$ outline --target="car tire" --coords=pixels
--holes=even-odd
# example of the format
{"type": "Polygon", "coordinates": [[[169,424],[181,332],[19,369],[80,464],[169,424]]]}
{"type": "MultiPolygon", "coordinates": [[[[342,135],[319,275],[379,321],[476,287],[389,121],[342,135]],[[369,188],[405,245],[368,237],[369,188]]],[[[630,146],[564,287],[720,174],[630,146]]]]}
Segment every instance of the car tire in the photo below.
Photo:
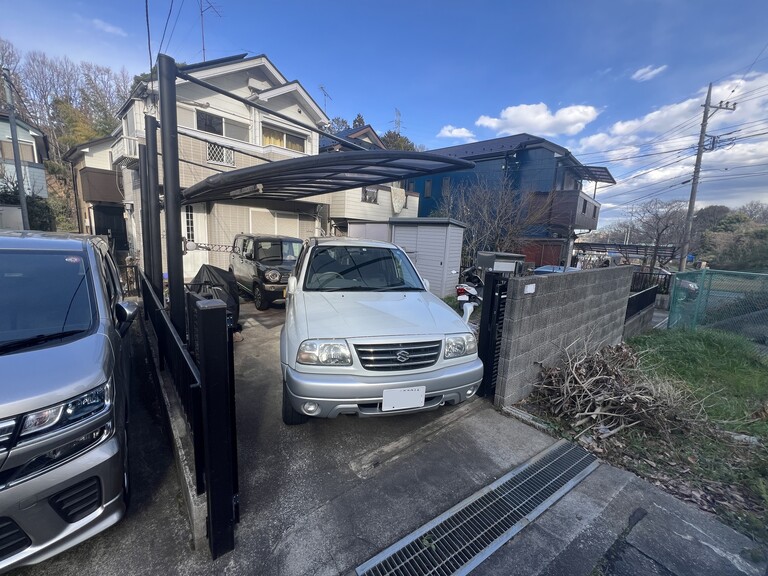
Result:
{"type": "Polygon", "coordinates": [[[253,290],[253,294],[254,304],[257,310],[263,311],[269,308],[270,302],[265,293],[258,285],[254,285],[253,290]]]}
{"type": "Polygon", "coordinates": [[[302,424],[308,421],[308,416],[295,410],[291,404],[289,398],[286,384],[283,381],[282,410],[282,417],[284,424],[290,426],[302,424]]]}

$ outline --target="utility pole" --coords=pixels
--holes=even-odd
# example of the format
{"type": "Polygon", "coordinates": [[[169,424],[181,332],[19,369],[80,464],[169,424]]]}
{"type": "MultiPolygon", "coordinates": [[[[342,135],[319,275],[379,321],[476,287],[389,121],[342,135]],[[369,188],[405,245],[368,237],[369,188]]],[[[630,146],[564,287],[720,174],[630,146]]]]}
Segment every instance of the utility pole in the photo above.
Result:
{"type": "Polygon", "coordinates": [[[26,193],[24,185],[21,161],[21,157],[18,142],[18,138],[13,95],[11,88],[11,81],[9,69],[3,68],[2,75],[4,81],[6,97],[8,105],[8,112],[16,175],[22,218],[22,227],[24,231],[30,229],[26,199],[26,193]]]}
{"type": "Polygon", "coordinates": [[[712,107],[711,102],[712,85],[710,82],[704,106],[703,117],[698,145],[694,171],[692,179],[690,197],[684,230],[683,243],[680,256],[679,265],[679,269],[682,273],[686,269],[687,257],[690,245],[691,231],[700,172],[703,153],[705,149],[706,135],[706,131],[709,118],[718,110],[728,110],[732,111],[736,109],[736,103],[722,102],[712,107]]]}

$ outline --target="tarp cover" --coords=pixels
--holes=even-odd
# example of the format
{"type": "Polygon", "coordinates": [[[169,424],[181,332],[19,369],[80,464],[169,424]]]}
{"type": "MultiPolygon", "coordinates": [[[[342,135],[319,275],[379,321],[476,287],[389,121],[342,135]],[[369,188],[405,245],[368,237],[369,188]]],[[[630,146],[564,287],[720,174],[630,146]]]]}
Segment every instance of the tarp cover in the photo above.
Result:
{"type": "Polygon", "coordinates": [[[203,264],[191,282],[186,285],[189,290],[207,298],[214,298],[222,300],[226,304],[228,313],[232,315],[233,326],[237,326],[239,317],[239,301],[238,290],[234,275],[228,271],[211,265],[203,264]]]}

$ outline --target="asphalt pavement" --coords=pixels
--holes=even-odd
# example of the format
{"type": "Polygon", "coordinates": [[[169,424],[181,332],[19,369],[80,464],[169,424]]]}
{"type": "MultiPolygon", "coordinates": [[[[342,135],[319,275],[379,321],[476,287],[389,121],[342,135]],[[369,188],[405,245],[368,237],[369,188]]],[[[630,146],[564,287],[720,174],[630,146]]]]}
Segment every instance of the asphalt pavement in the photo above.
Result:
{"type": "MultiPolygon", "coordinates": [[[[235,358],[241,521],[235,530],[236,549],[212,562],[206,549],[193,550],[172,454],[168,428],[152,370],[143,364],[141,347],[137,348],[138,373],[132,395],[133,409],[131,450],[134,497],[132,509],[124,520],[102,534],[47,562],[17,571],[25,575],[206,575],[211,574],[296,576],[353,574],[355,568],[382,550],[544,450],[557,440],[541,431],[495,409],[487,400],[480,398],[428,413],[368,419],[344,416],[293,427],[283,425],[280,414],[281,389],[278,349],[284,310],[278,306],[259,313],[249,301],[241,303],[242,340],[235,343],[235,358]]],[[[603,464],[472,572],[481,575],[532,575],[637,576],[766,575],[765,550],[705,513],[666,494],[628,472],[603,464]]]]}

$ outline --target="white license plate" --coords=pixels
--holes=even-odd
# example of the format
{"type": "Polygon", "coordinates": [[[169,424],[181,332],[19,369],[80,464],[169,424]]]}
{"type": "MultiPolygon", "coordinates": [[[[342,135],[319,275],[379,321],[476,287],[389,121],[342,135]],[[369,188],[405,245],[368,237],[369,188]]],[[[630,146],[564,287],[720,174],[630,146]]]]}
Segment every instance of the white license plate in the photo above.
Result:
{"type": "Polygon", "coordinates": [[[426,386],[417,386],[408,388],[388,389],[383,391],[382,411],[388,411],[397,410],[420,407],[424,406],[426,386]]]}
{"type": "Polygon", "coordinates": [[[458,301],[469,301],[469,296],[467,295],[459,295],[457,298],[458,301]]]}

